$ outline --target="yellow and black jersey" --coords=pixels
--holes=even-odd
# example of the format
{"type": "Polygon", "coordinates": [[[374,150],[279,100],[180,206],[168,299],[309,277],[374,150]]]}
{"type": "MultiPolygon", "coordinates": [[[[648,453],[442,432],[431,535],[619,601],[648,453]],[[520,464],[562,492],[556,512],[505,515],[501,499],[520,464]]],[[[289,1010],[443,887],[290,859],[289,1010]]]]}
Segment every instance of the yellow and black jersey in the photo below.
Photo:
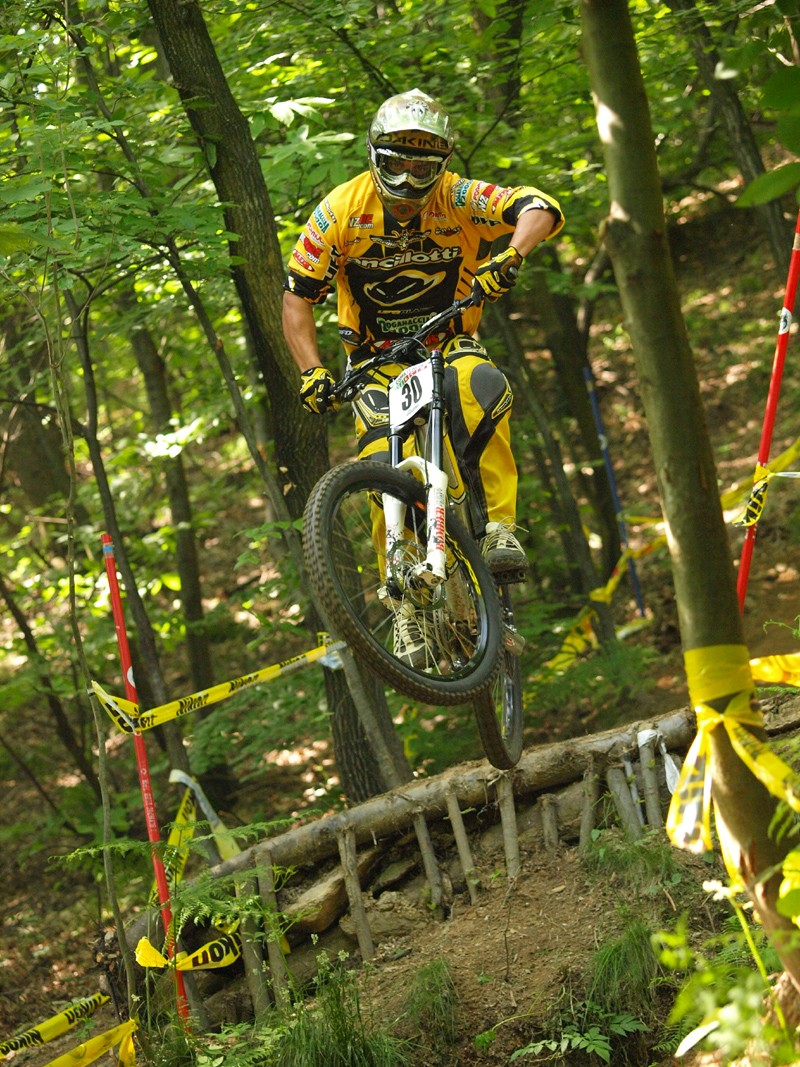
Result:
{"type": "MultiPolygon", "coordinates": [[[[431,201],[416,218],[402,227],[383,207],[368,171],[335,188],[314,210],[291,253],[285,289],[314,304],[326,299],[334,284],[337,288],[339,332],[348,354],[361,344],[395,338],[415,332],[425,320],[471,292],[475,270],[489,258],[492,242],[499,236],[512,233],[522,212],[535,208],[547,209],[555,216],[550,238],[562,230],[563,216],[556,200],[533,187],[507,187],[446,173],[431,201]]],[[[480,320],[481,308],[469,308],[454,329],[473,334],[480,320]]]]}

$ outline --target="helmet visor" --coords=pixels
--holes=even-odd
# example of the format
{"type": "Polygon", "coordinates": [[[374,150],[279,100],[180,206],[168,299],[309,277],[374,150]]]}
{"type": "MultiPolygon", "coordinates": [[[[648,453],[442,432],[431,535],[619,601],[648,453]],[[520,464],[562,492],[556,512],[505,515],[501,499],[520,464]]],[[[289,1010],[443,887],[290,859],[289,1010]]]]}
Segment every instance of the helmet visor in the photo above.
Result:
{"type": "Polygon", "coordinates": [[[429,189],[445,171],[449,157],[440,155],[410,154],[386,147],[371,146],[372,161],[384,186],[392,191],[411,190],[421,193],[429,189]]]}

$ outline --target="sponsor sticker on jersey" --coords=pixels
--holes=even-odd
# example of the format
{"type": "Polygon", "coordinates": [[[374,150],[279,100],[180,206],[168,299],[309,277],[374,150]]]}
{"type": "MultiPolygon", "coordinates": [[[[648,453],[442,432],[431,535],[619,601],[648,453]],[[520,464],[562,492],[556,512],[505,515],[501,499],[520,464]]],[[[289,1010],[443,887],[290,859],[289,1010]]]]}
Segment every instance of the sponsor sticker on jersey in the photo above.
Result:
{"type": "Polygon", "coordinates": [[[364,294],[379,306],[388,307],[418,302],[428,293],[446,280],[448,274],[443,270],[431,274],[420,270],[408,270],[389,278],[381,278],[364,286],[364,294]]]}
{"type": "Polygon", "coordinates": [[[471,222],[478,225],[483,225],[492,227],[495,226],[500,225],[500,220],[484,217],[486,216],[471,215],[471,222]]]}
{"type": "Polygon", "coordinates": [[[490,209],[493,213],[502,198],[507,195],[511,190],[507,187],[499,187],[493,200],[490,209]]]}
{"type": "Polygon", "coordinates": [[[458,183],[453,188],[453,198],[455,206],[462,207],[466,205],[468,191],[470,183],[467,179],[460,179],[458,183]]]}
{"type": "Polygon", "coordinates": [[[325,217],[322,213],[322,207],[315,207],[311,217],[323,233],[327,233],[331,226],[330,222],[325,217]]]}
{"type": "Polygon", "coordinates": [[[302,238],[303,247],[309,260],[315,264],[319,263],[323,249],[316,245],[305,233],[302,238]]]}
{"type": "Polygon", "coordinates": [[[488,208],[489,199],[498,187],[494,184],[489,185],[479,182],[474,189],[471,202],[473,210],[477,212],[486,212],[488,208]]]}
{"type": "Polygon", "coordinates": [[[351,216],[349,222],[350,228],[363,229],[371,229],[373,225],[373,214],[361,214],[359,215],[351,216]]]}
{"type": "Polygon", "coordinates": [[[428,251],[407,251],[381,258],[363,257],[354,257],[349,261],[365,269],[390,270],[414,264],[438,263],[454,259],[461,255],[461,247],[455,246],[443,248],[434,248],[428,251]]]}
{"type": "Polygon", "coordinates": [[[436,226],[434,234],[447,237],[456,235],[462,231],[462,228],[459,224],[454,226],[444,227],[436,226]]]}
{"type": "Polygon", "coordinates": [[[303,267],[306,271],[313,271],[313,265],[295,248],[292,253],[292,258],[303,267]]]}

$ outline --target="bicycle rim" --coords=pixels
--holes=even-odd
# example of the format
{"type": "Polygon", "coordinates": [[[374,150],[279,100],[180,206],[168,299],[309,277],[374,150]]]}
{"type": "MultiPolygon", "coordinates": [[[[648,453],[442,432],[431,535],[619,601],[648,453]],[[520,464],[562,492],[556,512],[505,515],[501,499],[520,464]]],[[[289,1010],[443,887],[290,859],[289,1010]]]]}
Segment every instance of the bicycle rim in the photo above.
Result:
{"type": "MultiPolygon", "coordinates": [[[[520,656],[504,648],[501,659],[500,670],[492,685],[473,700],[472,705],[485,755],[494,766],[500,769],[510,769],[518,763],[522,752],[523,740],[523,700],[520,663],[520,656]]],[[[507,625],[513,625],[513,615],[508,587],[501,587],[500,594],[503,614],[507,625]]]]}
{"type": "Polygon", "coordinates": [[[496,588],[474,541],[454,515],[447,518],[448,580],[435,593],[405,586],[394,573],[387,582],[384,537],[372,537],[377,502],[385,492],[405,504],[406,537],[402,549],[410,565],[419,558],[426,525],[423,485],[410,475],[375,461],[360,460],[331,469],[316,485],[306,506],[303,540],[307,573],[331,629],[349,644],[353,652],[375,673],[399,692],[427,703],[453,705],[468,702],[491,684],[499,668],[502,651],[499,603],[496,588]],[[423,662],[412,664],[394,655],[396,620],[411,604],[416,609],[430,641],[423,662]]]}

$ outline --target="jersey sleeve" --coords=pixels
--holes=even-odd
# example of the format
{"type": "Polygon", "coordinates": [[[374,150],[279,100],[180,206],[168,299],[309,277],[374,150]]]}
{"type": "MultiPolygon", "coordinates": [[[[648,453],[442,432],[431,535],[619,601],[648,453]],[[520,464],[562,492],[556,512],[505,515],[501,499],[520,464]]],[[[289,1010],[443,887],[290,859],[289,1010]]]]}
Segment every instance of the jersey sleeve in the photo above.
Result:
{"type": "Polygon", "coordinates": [[[332,290],[332,282],[337,273],[340,254],[336,244],[337,220],[328,197],[317,206],[301,232],[289,257],[287,274],[284,284],[284,290],[294,294],[313,304],[322,303],[332,290]]]}
{"type": "Polygon", "coordinates": [[[454,202],[456,206],[468,210],[471,222],[477,225],[486,226],[490,233],[492,228],[497,227],[497,233],[513,230],[522,214],[528,210],[541,209],[549,211],[553,215],[554,223],[548,239],[557,235],[564,226],[564,217],[558,201],[551,196],[532,186],[505,187],[476,180],[462,179],[453,189],[454,202]]]}

